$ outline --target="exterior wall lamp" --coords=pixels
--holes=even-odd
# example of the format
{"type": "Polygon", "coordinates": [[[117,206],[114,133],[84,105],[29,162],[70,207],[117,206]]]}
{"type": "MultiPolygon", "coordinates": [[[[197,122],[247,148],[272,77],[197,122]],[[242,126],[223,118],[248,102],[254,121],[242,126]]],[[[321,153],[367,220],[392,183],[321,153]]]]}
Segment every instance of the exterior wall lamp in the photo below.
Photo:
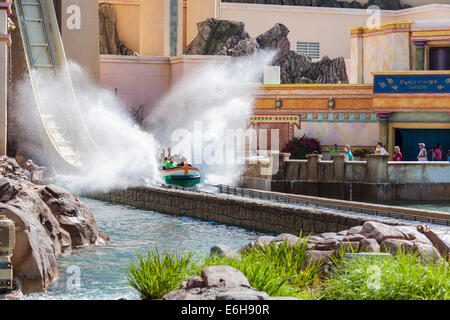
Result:
{"type": "Polygon", "coordinates": [[[279,110],[283,107],[283,103],[281,99],[278,98],[275,102],[275,108],[279,110]]]}
{"type": "Polygon", "coordinates": [[[334,109],[335,107],[335,100],[331,98],[328,100],[328,108],[330,109],[334,109]]]}

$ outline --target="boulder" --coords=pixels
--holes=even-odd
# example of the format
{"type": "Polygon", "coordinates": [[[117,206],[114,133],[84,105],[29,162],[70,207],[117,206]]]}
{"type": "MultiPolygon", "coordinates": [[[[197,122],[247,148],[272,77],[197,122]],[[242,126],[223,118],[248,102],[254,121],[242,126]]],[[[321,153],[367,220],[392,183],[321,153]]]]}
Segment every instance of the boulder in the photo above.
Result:
{"type": "Polygon", "coordinates": [[[415,243],[414,242],[414,246],[413,250],[415,250],[418,254],[419,258],[425,262],[431,262],[442,263],[445,261],[444,260],[437,249],[434,246],[425,244],[419,242],[415,243]]]}
{"type": "Polygon", "coordinates": [[[282,243],[286,242],[292,246],[292,247],[296,246],[300,238],[291,234],[281,234],[271,240],[271,244],[276,243],[282,243]]]}
{"type": "Polygon", "coordinates": [[[385,239],[405,239],[405,235],[394,227],[381,223],[373,221],[368,221],[363,224],[360,234],[367,238],[376,239],[380,245],[385,239]]]}
{"type": "Polygon", "coordinates": [[[41,197],[50,209],[52,213],[63,229],[69,233],[72,240],[72,246],[77,247],[96,243],[98,235],[98,230],[96,222],[92,213],[84,204],[80,202],[77,196],[68,192],[62,188],[55,185],[48,185],[40,189],[39,193],[41,197]]]}
{"type": "Polygon", "coordinates": [[[270,29],[256,38],[257,43],[258,43],[260,48],[264,50],[275,50],[280,53],[284,52],[288,52],[290,49],[290,43],[288,39],[289,30],[284,24],[277,23],[270,29]]]}
{"type": "Polygon", "coordinates": [[[432,244],[430,240],[422,233],[418,231],[416,227],[412,226],[396,226],[395,228],[404,234],[406,240],[409,240],[415,242],[421,242],[425,244],[431,245],[432,244]]]}
{"type": "Polygon", "coordinates": [[[0,204],[0,208],[3,215],[14,222],[17,229],[16,234],[16,242],[11,260],[14,270],[14,277],[20,288],[23,293],[28,294],[42,291],[54,282],[58,277],[58,270],[56,262],[55,248],[55,244],[49,236],[47,231],[36,215],[7,204],[0,204]]]}
{"type": "Polygon", "coordinates": [[[400,251],[406,253],[412,252],[414,248],[414,244],[410,241],[409,240],[397,239],[385,239],[380,245],[382,253],[383,252],[387,252],[393,254],[391,255],[395,255],[400,251]]]}
{"type": "Polygon", "coordinates": [[[331,60],[328,56],[325,56],[320,60],[311,64],[310,67],[307,71],[303,76],[311,80],[315,83],[349,83],[346,66],[344,58],[340,57],[331,60]]]}
{"type": "Polygon", "coordinates": [[[255,39],[251,38],[246,38],[248,39],[243,39],[237,42],[236,46],[226,50],[226,54],[233,57],[238,57],[243,56],[250,55],[257,52],[259,49],[259,45],[255,39]]]}
{"type": "Polygon", "coordinates": [[[317,242],[315,248],[317,250],[325,250],[323,251],[336,250],[338,247],[340,242],[338,240],[334,239],[324,239],[324,240],[317,242]]]}
{"type": "Polygon", "coordinates": [[[332,250],[327,251],[323,250],[310,250],[306,251],[306,257],[309,264],[325,263],[333,255],[334,251],[332,250]]]}
{"type": "Polygon", "coordinates": [[[179,290],[170,293],[164,296],[162,300],[266,300],[271,299],[267,293],[258,291],[250,286],[247,278],[238,270],[229,266],[212,266],[202,270],[201,277],[195,276],[190,278],[182,284],[179,290]]]}
{"type": "Polygon", "coordinates": [[[352,235],[348,235],[343,238],[343,241],[356,242],[358,242],[366,238],[363,235],[359,234],[350,234],[352,235]]]}
{"type": "Polygon", "coordinates": [[[213,255],[223,256],[232,258],[237,256],[237,253],[233,251],[230,247],[227,246],[222,244],[219,244],[214,246],[210,249],[210,253],[211,257],[213,255]]]}
{"type": "Polygon", "coordinates": [[[359,242],[355,241],[356,242],[350,242],[346,241],[348,242],[340,242],[337,247],[337,250],[342,251],[349,253],[359,252],[359,242]]]}
{"type": "Polygon", "coordinates": [[[380,246],[377,241],[378,240],[373,239],[369,239],[363,238],[365,239],[360,240],[359,245],[360,251],[363,252],[379,252],[380,250],[380,246]]]}
{"type": "Polygon", "coordinates": [[[7,202],[16,196],[18,192],[18,190],[16,190],[8,179],[4,178],[0,179],[0,202],[5,203],[7,202]]]}
{"type": "MultiPolygon", "coordinates": [[[[184,54],[191,55],[214,55],[219,54],[224,55],[228,55],[228,51],[238,45],[239,41],[251,38],[244,29],[245,27],[244,23],[225,20],[220,20],[213,18],[208,18],[208,19],[197,24],[198,34],[190,44],[185,49],[184,54]]],[[[241,47],[244,45],[242,42],[241,47]]]]}
{"type": "Polygon", "coordinates": [[[131,56],[136,54],[133,50],[129,49],[120,39],[118,32],[117,25],[117,19],[115,10],[112,4],[108,3],[99,3],[99,27],[100,49],[100,54],[126,55],[131,56]]]}
{"type": "Polygon", "coordinates": [[[363,227],[361,226],[357,226],[350,228],[347,232],[346,234],[347,236],[355,234],[360,234],[362,230],[363,227]]]}

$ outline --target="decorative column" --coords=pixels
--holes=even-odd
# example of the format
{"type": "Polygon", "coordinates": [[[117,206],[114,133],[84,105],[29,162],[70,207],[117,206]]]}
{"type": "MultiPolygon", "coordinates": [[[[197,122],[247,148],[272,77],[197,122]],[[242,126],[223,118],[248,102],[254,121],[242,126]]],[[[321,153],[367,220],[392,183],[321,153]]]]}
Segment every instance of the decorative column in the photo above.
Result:
{"type": "Polygon", "coordinates": [[[350,28],[351,34],[350,38],[351,50],[351,64],[350,79],[350,83],[355,84],[360,84],[364,83],[363,74],[364,61],[363,60],[363,28],[361,27],[350,28]]]}
{"type": "Polygon", "coordinates": [[[388,146],[389,142],[389,119],[391,114],[389,113],[379,113],[381,114],[377,114],[377,116],[379,120],[379,141],[383,143],[384,146],[388,146]]]}
{"type": "Polygon", "coordinates": [[[0,2],[0,155],[6,155],[7,151],[7,103],[8,71],[8,47],[11,43],[11,38],[8,32],[8,18],[11,13],[11,5],[9,1],[5,2],[0,2]]]}
{"type": "Polygon", "coordinates": [[[413,43],[415,47],[415,70],[425,70],[425,47],[427,43],[427,41],[414,41],[413,43]]]}

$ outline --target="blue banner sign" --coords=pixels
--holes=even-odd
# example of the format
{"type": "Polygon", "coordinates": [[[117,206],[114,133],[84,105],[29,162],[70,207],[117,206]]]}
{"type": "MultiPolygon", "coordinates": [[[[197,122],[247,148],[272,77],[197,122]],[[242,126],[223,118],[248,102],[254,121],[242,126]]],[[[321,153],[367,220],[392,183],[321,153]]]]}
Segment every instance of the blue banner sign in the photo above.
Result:
{"type": "Polygon", "coordinates": [[[415,74],[407,75],[409,74],[395,75],[374,75],[374,93],[450,93],[450,74],[415,74]]]}

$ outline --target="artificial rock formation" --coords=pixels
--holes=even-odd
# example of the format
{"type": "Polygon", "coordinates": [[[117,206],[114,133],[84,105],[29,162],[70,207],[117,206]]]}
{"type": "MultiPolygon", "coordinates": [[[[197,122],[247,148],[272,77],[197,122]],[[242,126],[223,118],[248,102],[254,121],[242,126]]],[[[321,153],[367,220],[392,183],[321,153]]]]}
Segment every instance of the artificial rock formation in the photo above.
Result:
{"type": "Polygon", "coordinates": [[[258,291],[250,286],[247,278],[238,270],[229,266],[212,266],[202,270],[201,276],[196,276],[190,277],[187,281],[183,282],[179,290],[170,293],[164,296],[162,300],[270,300],[270,297],[267,293],[258,291]]]}
{"type": "Polygon", "coordinates": [[[250,37],[246,31],[244,23],[210,18],[202,22],[198,23],[198,35],[187,47],[184,53],[188,55],[226,55],[234,57],[246,56],[254,53],[260,50],[276,50],[277,54],[274,59],[272,65],[281,67],[281,83],[287,84],[298,83],[348,83],[348,78],[346,69],[345,60],[341,57],[335,59],[331,59],[326,56],[319,61],[314,62],[306,55],[298,54],[294,51],[290,50],[291,45],[288,39],[289,29],[284,25],[279,23],[255,39],[250,37]]]}
{"type": "MultiPolygon", "coordinates": [[[[330,232],[315,235],[302,239],[307,241],[308,255],[312,262],[322,261],[326,262],[331,255],[337,251],[354,252],[387,252],[395,255],[400,250],[407,252],[417,252],[419,257],[425,262],[432,261],[443,262],[443,256],[450,260],[450,232],[439,229],[433,230],[425,229],[425,232],[420,232],[415,226],[393,226],[373,221],[367,221],[361,226],[357,226],[347,230],[341,231],[336,233],[330,232]]],[[[270,245],[286,241],[294,246],[300,239],[294,235],[286,234],[282,234],[276,237],[263,236],[255,241],[248,244],[238,251],[242,251],[257,247],[262,248],[266,245],[270,245]]],[[[233,255],[233,252],[228,251],[227,255],[233,255]]]]}
{"type": "Polygon", "coordinates": [[[363,4],[357,1],[351,1],[325,0],[222,0],[222,2],[246,3],[263,4],[283,5],[300,6],[328,7],[345,8],[350,8],[363,9],[367,8],[372,5],[376,5],[385,10],[398,10],[404,8],[409,8],[411,5],[402,5],[400,0],[370,0],[367,3],[363,4]]]}
{"type": "MultiPolygon", "coordinates": [[[[14,159],[4,157],[0,159],[0,167],[5,166],[8,178],[3,175],[0,179],[0,208],[1,214],[14,221],[17,229],[16,234],[16,244],[13,251],[12,262],[15,281],[23,293],[39,292],[44,290],[58,278],[58,269],[56,263],[56,257],[61,254],[71,252],[72,248],[91,244],[102,245],[107,242],[107,236],[98,233],[97,225],[92,214],[87,207],[82,204],[76,196],[59,187],[51,185],[43,186],[33,184],[28,177],[33,173],[20,167],[14,159]]],[[[30,170],[38,168],[29,161],[24,161],[30,170]]]]}
{"type": "Polygon", "coordinates": [[[131,56],[136,54],[133,50],[129,49],[120,39],[117,28],[117,19],[115,10],[112,4],[106,3],[100,3],[99,6],[99,19],[100,41],[100,54],[126,55],[131,56]]]}

